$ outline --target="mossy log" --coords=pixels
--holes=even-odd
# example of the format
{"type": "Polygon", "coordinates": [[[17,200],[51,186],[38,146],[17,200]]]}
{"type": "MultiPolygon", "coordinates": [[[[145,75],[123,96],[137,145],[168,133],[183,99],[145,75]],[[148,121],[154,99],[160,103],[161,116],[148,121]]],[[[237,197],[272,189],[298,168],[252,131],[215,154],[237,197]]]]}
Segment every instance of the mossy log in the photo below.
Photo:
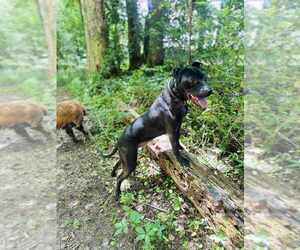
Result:
{"type": "MultiPolygon", "coordinates": [[[[178,188],[186,198],[190,200],[195,207],[213,230],[216,233],[223,233],[227,238],[226,249],[236,249],[243,246],[243,195],[241,191],[236,188],[217,170],[211,166],[208,159],[200,159],[189,153],[187,151],[183,152],[189,160],[191,166],[181,166],[172,152],[170,143],[167,135],[162,135],[149,142],[146,147],[152,159],[156,161],[164,173],[172,178],[178,188]]],[[[123,111],[127,111],[132,119],[139,116],[134,110],[129,108],[124,104],[119,104],[123,111]]]]}

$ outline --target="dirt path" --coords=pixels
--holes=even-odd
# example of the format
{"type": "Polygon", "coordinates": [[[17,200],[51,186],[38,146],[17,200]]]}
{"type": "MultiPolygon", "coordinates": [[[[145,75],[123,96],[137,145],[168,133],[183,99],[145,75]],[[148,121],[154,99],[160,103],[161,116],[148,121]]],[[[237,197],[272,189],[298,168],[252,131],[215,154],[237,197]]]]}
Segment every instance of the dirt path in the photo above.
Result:
{"type": "Polygon", "coordinates": [[[0,203],[1,218],[0,227],[0,249],[55,249],[56,237],[56,204],[55,181],[55,148],[42,145],[34,146],[23,142],[17,146],[11,145],[0,152],[1,163],[0,174],[0,194],[1,198],[0,203]]]}
{"type": "MultiPolygon", "coordinates": [[[[16,250],[33,249],[56,249],[56,243],[56,173],[55,162],[56,156],[55,141],[46,141],[44,137],[37,132],[29,130],[32,138],[41,140],[41,143],[30,143],[25,139],[17,135],[14,131],[6,129],[7,130],[0,130],[0,216],[0,249],[12,249],[16,250]]],[[[1,95],[1,101],[19,100],[22,97],[12,95],[1,95]]]]}
{"type": "MultiPolygon", "coordinates": [[[[57,134],[63,137],[64,145],[56,150],[56,141],[47,141],[40,133],[27,129],[33,139],[40,139],[40,143],[30,143],[10,129],[0,130],[0,242],[0,248],[5,250],[14,249],[20,250],[39,249],[45,250],[58,249],[134,249],[127,238],[119,239],[114,247],[110,245],[114,232],[113,218],[119,214],[111,195],[114,185],[110,176],[112,162],[102,162],[96,152],[92,143],[80,143],[75,145],[64,132],[57,134]]],[[[6,101],[22,99],[22,97],[11,95],[1,95],[1,101],[6,101]]],[[[43,123],[46,128],[54,131],[55,123],[53,118],[43,123]]],[[[59,100],[70,98],[65,92],[59,91],[59,100]]]]}
{"type": "MultiPolygon", "coordinates": [[[[75,144],[70,139],[63,130],[61,134],[64,143],[62,147],[57,150],[57,163],[58,173],[57,182],[58,184],[57,189],[58,203],[57,207],[58,223],[58,239],[59,249],[99,249],[103,250],[108,249],[134,249],[130,242],[126,238],[120,239],[114,247],[110,245],[115,230],[114,228],[113,219],[118,212],[115,203],[111,194],[114,187],[113,180],[110,176],[112,162],[102,161],[96,151],[92,142],[75,144]]],[[[59,100],[68,99],[68,95],[64,92],[59,90],[59,100]]],[[[83,135],[76,133],[77,138],[83,135]]]]}

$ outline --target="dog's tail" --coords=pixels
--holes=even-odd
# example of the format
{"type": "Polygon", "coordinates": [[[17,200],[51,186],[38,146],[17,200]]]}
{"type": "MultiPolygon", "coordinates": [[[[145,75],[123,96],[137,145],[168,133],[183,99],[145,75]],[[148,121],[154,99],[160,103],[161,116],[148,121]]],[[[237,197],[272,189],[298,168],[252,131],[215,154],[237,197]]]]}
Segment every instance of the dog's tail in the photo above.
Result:
{"type": "Polygon", "coordinates": [[[101,151],[101,156],[104,158],[108,158],[114,155],[118,150],[118,143],[116,143],[113,149],[110,153],[106,154],[103,154],[101,151]]]}

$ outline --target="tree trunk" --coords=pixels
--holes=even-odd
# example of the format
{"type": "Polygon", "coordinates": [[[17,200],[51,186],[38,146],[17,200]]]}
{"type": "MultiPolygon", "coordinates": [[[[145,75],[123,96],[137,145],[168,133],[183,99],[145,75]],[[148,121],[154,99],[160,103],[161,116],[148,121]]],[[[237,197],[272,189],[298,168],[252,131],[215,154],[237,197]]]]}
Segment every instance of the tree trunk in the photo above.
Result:
{"type": "MultiPolygon", "coordinates": [[[[204,21],[209,19],[211,15],[211,11],[210,9],[208,0],[203,0],[201,3],[201,5],[197,4],[196,4],[193,6],[195,11],[196,11],[196,15],[198,20],[204,21]]],[[[196,50],[197,54],[199,55],[204,48],[204,44],[205,40],[206,32],[212,32],[212,27],[204,27],[198,28],[197,26],[197,34],[195,34],[196,50]]]]}
{"type": "Polygon", "coordinates": [[[41,17],[42,22],[46,40],[48,52],[48,76],[50,80],[53,80],[55,76],[56,72],[56,64],[57,60],[56,55],[56,6],[55,1],[49,0],[37,0],[37,3],[40,17],[41,17]]]}
{"type": "Polygon", "coordinates": [[[105,14],[104,0],[80,0],[80,2],[84,23],[86,44],[87,48],[87,58],[88,64],[87,62],[88,72],[93,73],[99,71],[103,65],[105,56],[105,53],[107,53],[108,43],[108,33],[107,22],[105,14]]]}
{"type": "Polygon", "coordinates": [[[145,20],[144,34],[143,49],[143,62],[145,63],[147,62],[149,47],[149,33],[150,23],[149,16],[147,16],[145,20]]]}
{"type": "MultiPolygon", "coordinates": [[[[243,243],[243,194],[228,181],[225,177],[209,164],[210,160],[202,157],[201,161],[187,152],[184,153],[191,163],[189,167],[181,166],[171,150],[171,146],[167,134],[156,138],[147,144],[147,149],[150,154],[152,159],[156,161],[163,171],[173,179],[176,185],[185,197],[189,199],[199,212],[202,217],[205,218],[210,226],[216,233],[223,232],[227,238],[225,244],[227,249],[236,249],[236,247],[242,247],[243,243]]],[[[137,118],[139,115],[133,110],[129,108],[122,102],[119,106],[124,111],[129,111],[131,118],[137,118]]]]}
{"type": "Polygon", "coordinates": [[[165,27],[166,14],[166,10],[164,5],[164,1],[154,0],[148,0],[148,15],[146,19],[145,28],[145,35],[144,46],[145,58],[146,62],[149,66],[162,65],[164,62],[164,47],[163,43],[165,27]]]}
{"type": "Polygon", "coordinates": [[[188,47],[187,51],[188,57],[188,64],[190,65],[192,62],[192,26],[193,14],[193,10],[194,0],[188,0],[188,47]]]}
{"type": "Polygon", "coordinates": [[[139,19],[137,4],[137,0],[126,0],[126,7],[128,23],[128,39],[129,65],[129,69],[134,69],[138,68],[141,64],[141,45],[140,47],[141,38],[140,34],[141,34],[139,19]]]}
{"type": "Polygon", "coordinates": [[[110,27],[111,34],[110,51],[111,55],[111,59],[109,62],[110,68],[109,73],[113,75],[118,75],[120,72],[120,63],[122,59],[122,53],[120,45],[120,35],[118,27],[119,23],[120,20],[118,11],[120,8],[120,4],[119,0],[112,0],[110,1],[111,7],[110,11],[111,13],[111,20],[109,25],[110,27]]]}

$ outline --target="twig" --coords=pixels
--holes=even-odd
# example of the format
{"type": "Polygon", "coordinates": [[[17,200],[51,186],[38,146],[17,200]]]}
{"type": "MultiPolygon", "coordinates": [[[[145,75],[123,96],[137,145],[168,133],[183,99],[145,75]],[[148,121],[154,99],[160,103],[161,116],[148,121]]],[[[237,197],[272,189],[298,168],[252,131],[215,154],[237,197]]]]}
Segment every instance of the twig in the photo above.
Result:
{"type": "Polygon", "coordinates": [[[159,207],[154,206],[150,204],[145,204],[145,205],[158,210],[163,212],[168,213],[168,211],[159,207]]]}
{"type": "Polygon", "coordinates": [[[298,146],[300,145],[298,145],[292,141],[287,137],[285,135],[278,131],[277,133],[280,138],[286,141],[296,148],[300,147],[298,146]]]}
{"type": "Polygon", "coordinates": [[[155,221],[149,218],[145,217],[144,219],[146,220],[154,223],[155,221]]]}
{"type": "Polygon", "coordinates": [[[99,210],[102,210],[103,212],[103,210],[107,205],[107,203],[112,196],[112,193],[109,193],[105,199],[102,205],[101,204],[101,209],[99,210]]]}

